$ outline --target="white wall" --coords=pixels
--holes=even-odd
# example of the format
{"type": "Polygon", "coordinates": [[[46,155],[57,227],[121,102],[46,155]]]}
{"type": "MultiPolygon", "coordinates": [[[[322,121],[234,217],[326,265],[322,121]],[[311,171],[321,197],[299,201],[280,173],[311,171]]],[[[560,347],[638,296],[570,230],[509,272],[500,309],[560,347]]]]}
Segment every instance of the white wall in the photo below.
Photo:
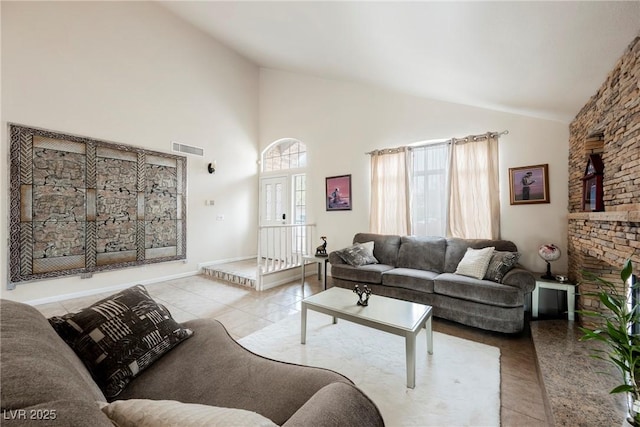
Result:
{"type": "Polygon", "coordinates": [[[509,129],[509,135],[501,137],[499,144],[501,203],[501,237],[514,241],[523,254],[521,262],[529,268],[542,271],[546,264],[537,256],[537,248],[543,243],[554,242],[565,254],[553,267],[557,272],[566,270],[568,183],[568,124],[419,98],[360,84],[318,78],[263,68],[260,73],[260,144],[261,150],[275,140],[285,137],[297,138],[306,143],[309,151],[308,202],[311,206],[309,220],[318,224],[318,235],[327,235],[330,251],[349,245],[355,232],[368,231],[370,186],[370,158],[364,153],[376,148],[392,147],[425,140],[455,137],[509,129]],[[509,206],[508,168],[549,163],[550,204],[509,206]],[[326,212],[324,205],[324,177],[352,173],[353,211],[326,212]]]}
{"type": "Polygon", "coordinates": [[[256,254],[257,210],[258,67],[152,2],[2,2],[2,76],[1,121],[3,126],[1,156],[5,165],[1,183],[3,190],[0,226],[0,242],[8,242],[8,157],[7,122],[16,123],[168,152],[172,141],[205,147],[206,159],[188,157],[187,263],[171,262],[96,274],[90,280],[72,277],[21,284],[13,291],[6,291],[8,250],[6,245],[0,244],[2,297],[22,301],[41,299],[80,292],[89,292],[116,285],[131,284],[197,272],[199,263],[256,254]],[[209,176],[206,163],[217,159],[218,173],[209,176]],[[215,207],[204,206],[208,199],[215,200],[215,207]],[[224,222],[214,220],[219,213],[225,216],[224,222]]]}

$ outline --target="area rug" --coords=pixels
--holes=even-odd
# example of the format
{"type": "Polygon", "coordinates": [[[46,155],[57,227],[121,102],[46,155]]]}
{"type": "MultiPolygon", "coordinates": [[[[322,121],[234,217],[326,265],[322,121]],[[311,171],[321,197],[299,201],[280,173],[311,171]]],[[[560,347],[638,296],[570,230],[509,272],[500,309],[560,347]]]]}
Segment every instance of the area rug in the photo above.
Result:
{"type": "Polygon", "coordinates": [[[387,426],[498,426],[500,422],[500,352],[498,348],[434,332],[434,354],[429,356],[426,351],[426,332],[422,331],[417,338],[416,377],[416,389],[406,389],[405,343],[404,338],[341,320],[334,326],[331,317],[310,311],[308,315],[307,339],[305,345],[300,345],[300,315],[293,315],[239,340],[241,344],[253,352],[273,359],[331,369],[348,377],[374,401],[380,410],[387,426]]]}

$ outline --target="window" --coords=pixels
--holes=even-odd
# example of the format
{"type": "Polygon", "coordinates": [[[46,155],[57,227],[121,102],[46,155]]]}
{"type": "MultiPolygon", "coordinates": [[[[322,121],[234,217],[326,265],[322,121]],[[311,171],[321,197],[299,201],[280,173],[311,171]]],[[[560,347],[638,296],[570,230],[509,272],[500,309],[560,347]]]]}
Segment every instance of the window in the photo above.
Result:
{"type": "MultiPolygon", "coordinates": [[[[292,224],[306,224],[306,174],[298,174],[292,176],[293,211],[292,224]]],[[[293,234],[294,247],[299,249],[301,252],[305,244],[307,237],[306,232],[306,228],[293,228],[293,234]]]]}
{"type": "Polygon", "coordinates": [[[299,174],[292,177],[293,187],[293,224],[304,224],[306,220],[306,174],[299,174]]]}
{"type": "Polygon", "coordinates": [[[412,150],[411,191],[411,220],[412,234],[426,236],[445,236],[447,224],[447,205],[449,150],[450,145],[445,143],[419,147],[412,150]]]}
{"type": "Polygon", "coordinates": [[[290,138],[286,138],[278,141],[269,148],[263,156],[263,172],[267,172],[291,169],[303,168],[306,167],[307,160],[306,145],[300,141],[290,138]]]}
{"type": "Polygon", "coordinates": [[[460,139],[453,138],[444,142],[411,147],[402,147],[372,151],[372,179],[370,229],[373,233],[394,230],[394,234],[407,234],[457,237],[471,239],[499,239],[500,209],[498,171],[498,138],[500,134],[491,132],[484,135],[473,135],[460,139]],[[389,160],[396,160],[398,171],[388,170],[389,160]],[[401,156],[405,151],[409,156],[401,156]]]}

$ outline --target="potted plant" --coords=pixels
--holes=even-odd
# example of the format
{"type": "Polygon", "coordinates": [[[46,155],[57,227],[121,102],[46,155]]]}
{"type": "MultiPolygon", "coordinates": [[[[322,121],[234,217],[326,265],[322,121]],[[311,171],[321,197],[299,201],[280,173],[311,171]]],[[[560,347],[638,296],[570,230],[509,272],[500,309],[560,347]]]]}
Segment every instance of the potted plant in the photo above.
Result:
{"type": "MultiPolygon", "coordinates": [[[[640,426],[640,336],[634,334],[632,326],[640,324],[640,308],[637,304],[631,308],[627,295],[624,291],[634,268],[629,258],[621,270],[620,277],[622,281],[622,287],[588,272],[583,273],[584,277],[597,283],[599,288],[598,292],[588,294],[596,297],[609,311],[602,312],[579,310],[579,314],[596,318],[600,321],[598,326],[594,328],[580,327],[582,334],[581,341],[594,340],[604,344],[604,349],[596,350],[591,356],[614,365],[621,374],[621,384],[610,391],[610,393],[627,393],[628,409],[627,421],[633,426],[640,426]]],[[[635,283],[634,289],[640,285],[635,283]]]]}

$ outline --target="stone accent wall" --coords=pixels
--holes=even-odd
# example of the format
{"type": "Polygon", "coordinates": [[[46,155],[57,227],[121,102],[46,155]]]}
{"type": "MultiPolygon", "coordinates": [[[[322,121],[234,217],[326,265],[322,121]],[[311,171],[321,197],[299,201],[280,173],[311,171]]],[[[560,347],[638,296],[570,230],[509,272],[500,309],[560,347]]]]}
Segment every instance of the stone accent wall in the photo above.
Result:
{"type": "Polygon", "coordinates": [[[590,271],[613,282],[620,282],[619,272],[626,258],[633,259],[636,275],[640,266],[640,37],[636,37],[619,60],[601,87],[582,109],[570,125],[569,176],[569,219],[568,234],[569,278],[581,283],[578,309],[601,310],[600,302],[585,294],[596,290],[596,286],[583,280],[581,271],[590,271]],[[604,137],[604,149],[602,156],[604,167],[603,183],[605,212],[582,212],[582,182],[589,154],[584,148],[587,137],[601,133],[604,137]]]}
{"type": "Polygon", "coordinates": [[[599,90],[582,109],[570,125],[569,192],[569,212],[581,212],[582,184],[580,178],[584,175],[586,164],[584,144],[588,136],[597,133],[603,133],[605,146],[602,156],[605,167],[604,182],[604,195],[605,211],[615,207],[630,211],[634,204],[637,211],[640,204],[640,37],[636,37],[599,90]]]}

